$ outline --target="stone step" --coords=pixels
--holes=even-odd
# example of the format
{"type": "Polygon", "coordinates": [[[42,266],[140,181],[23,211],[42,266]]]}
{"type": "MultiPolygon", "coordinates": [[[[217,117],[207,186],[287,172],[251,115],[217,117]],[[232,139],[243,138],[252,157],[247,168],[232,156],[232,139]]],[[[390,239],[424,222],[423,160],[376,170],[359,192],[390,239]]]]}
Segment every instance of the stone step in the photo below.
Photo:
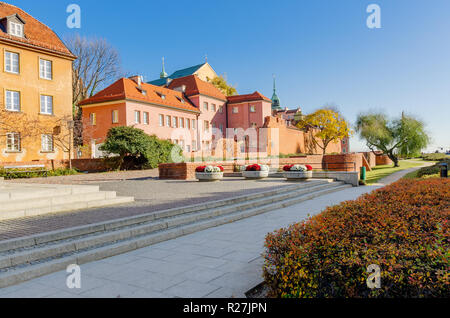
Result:
{"type": "Polygon", "coordinates": [[[311,188],[298,191],[292,191],[290,196],[280,195],[276,195],[268,199],[266,198],[248,201],[244,203],[239,203],[222,208],[218,208],[210,209],[200,212],[184,214],[174,217],[169,217],[159,220],[133,226],[127,226],[122,229],[118,228],[108,232],[89,236],[85,238],[79,236],[80,239],[76,242],[72,239],[64,239],[58,244],[45,245],[41,248],[36,248],[16,253],[12,256],[9,252],[5,255],[0,255],[0,269],[6,267],[19,265],[23,263],[35,261],[41,258],[53,257],[67,253],[73,252],[117,241],[148,234],[162,230],[165,230],[192,223],[216,217],[266,205],[291,198],[295,198],[313,191],[320,191],[326,189],[331,189],[341,186],[337,184],[328,185],[319,185],[311,188]]]}
{"type": "Polygon", "coordinates": [[[31,199],[36,199],[56,196],[60,195],[77,194],[81,194],[97,192],[99,191],[99,186],[70,186],[60,185],[56,186],[52,185],[19,184],[14,184],[8,183],[7,185],[0,189],[0,204],[11,201],[19,201],[31,199]]]}
{"type": "MultiPolygon", "coordinates": [[[[247,209],[230,211],[219,213],[220,209],[211,209],[209,218],[203,219],[207,214],[207,210],[200,213],[192,213],[176,218],[170,217],[143,225],[121,228],[110,233],[104,233],[90,237],[89,235],[78,239],[50,245],[46,245],[21,251],[14,250],[9,254],[4,254],[0,259],[0,268],[4,268],[0,272],[0,287],[5,287],[56,271],[64,269],[68,264],[82,264],[112,256],[195,232],[212,227],[228,223],[309,200],[322,195],[342,190],[352,186],[337,183],[322,186],[320,190],[311,188],[309,192],[302,190],[303,194],[296,195],[287,200],[282,196],[278,196],[278,200],[269,204],[266,202],[247,209]],[[185,222],[180,222],[183,217],[185,222]]],[[[35,237],[33,242],[37,242],[35,237]]]]}
{"type": "Polygon", "coordinates": [[[324,185],[328,185],[333,181],[329,180],[311,180],[311,181],[293,184],[293,185],[245,195],[184,207],[179,207],[161,211],[153,212],[125,218],[113,220],[96,224],[82,226],[66,229],[35,235],[31,237],[14,239],[0,242],[0,253],[5,251],[30,247],[37,245],[73,238],[78,236],[116,230],[128,226],[138,225],[170,217],[175,217],[184,214],[203,211],[238,204],[238,203],[251,201],[305,189],[311,189],[317,186],[324,185]]]}
{"type": "Polygon", "coordinates": [[[116,193],[111,191],[107,192],[101,191],[94,192],[75,194],[69,193],[61,195],[60,193],[54,195],[37,198],[30,200],[9,200],[1,203],[0,208],[0,218],[1,220],[4,214],[5,213],[18,211],[17,212],[23,211],[26,212],[30,211],[31,212],[37,210],[41,208],[50,208],[54,206],[86,201],[91,201],[112,198],[116,198],[116,193]]]}
{"type": "Polygon", "coordinates": [[[77,195],[77,200],[68,200],[73,202],[60,203],[52,205],[51,203],[48,205],[40,207],[15,210],[7,212],[0,212],[0,221],[15,219],[19,218],[30,217],[54,213],[68,212],[72,211],[103,207],[120,204],[130,203],[134,201],[134,197],[116,197],[116,192],[109,191],[107,192],[101,192],[89,194],[85,194],[81,196],[77,195]]]}

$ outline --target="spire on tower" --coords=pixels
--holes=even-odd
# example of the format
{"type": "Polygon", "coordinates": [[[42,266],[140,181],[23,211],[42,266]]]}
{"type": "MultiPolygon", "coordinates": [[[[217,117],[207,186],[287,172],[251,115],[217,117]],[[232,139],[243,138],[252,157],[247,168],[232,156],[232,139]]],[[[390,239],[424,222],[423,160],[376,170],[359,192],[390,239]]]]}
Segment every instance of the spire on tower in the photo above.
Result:
{"type": "Polygon", "coordinates": [[[281,108],[281,106],[280,101],[276,93],[276,77],[274,73],[273,76],[273,88],[272,105],[272,110],[280,110],[281,108]]]}
{"type": "Polygon", "coordinates": [[[167,78],[168,76],[168,75],[165,71],[165,59],[163,56],[162,61],[162,73],[161,71],[160,76],[161,80],[163,78],[167,78]]]}

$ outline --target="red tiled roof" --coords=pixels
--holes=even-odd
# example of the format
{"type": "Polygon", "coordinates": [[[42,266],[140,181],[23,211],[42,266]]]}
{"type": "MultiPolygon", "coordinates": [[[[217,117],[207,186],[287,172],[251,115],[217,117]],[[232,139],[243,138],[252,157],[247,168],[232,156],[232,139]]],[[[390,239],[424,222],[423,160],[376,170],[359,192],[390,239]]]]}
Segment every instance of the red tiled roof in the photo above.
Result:
{"type": "Polygon", "coordinates": [[[168,87],[172,89],[185,85],[186,89],[185,94],[188,96],[198,95],[200,94],[219,99],[225,101],[227,100],[226,96],[217,88],[213,84],[204,81],[200,79],[195,75],[189,75],[189,76],[178,78],[171,81],[168,87]]]}
{"type": "Polygon", "coordinates": [[[227,98],[229,103],[238,103],[250,101],[263,100],[270,102],[272,102],[271,100],[260,93],[256,91],[257,92],[255,92],[251,94],[242,95],[228,96],[227,98]]]}
{"type": "Polygon", "coordinates": [[[137,83],[128,78],[122,78],[117,81],[105,89],[99,92],[92,97],[80,102],[79,105],[87,105],[100,103],[109,101],[113,101],[127,99],[171,107],[194,112],[199,112],[198,108],[194,106],[185,98],[184,98],[182,93],[174,90],[153,85],[145,83],[141,84],[141,90],[138,87],[137,83]],[[142,90],[146,90],[146,95],[142,94],[142,90]],[[159,95],[164,95],[166,99],[164,99],[159,95]]]}
{"type": "Polygon", "coordinates": [[[30,46],[41,48],[65,55],[71,58],[75,58],[75,57],[56,34],[48,27],[24,11],[17,7],[0,1],[0,20],[6,17],[17,14],[21,19],[25,21],[24,31],[25,35],[24,38],[10,35],[6,33],[0,28],[0,40],[3,39],[30,46]]]}

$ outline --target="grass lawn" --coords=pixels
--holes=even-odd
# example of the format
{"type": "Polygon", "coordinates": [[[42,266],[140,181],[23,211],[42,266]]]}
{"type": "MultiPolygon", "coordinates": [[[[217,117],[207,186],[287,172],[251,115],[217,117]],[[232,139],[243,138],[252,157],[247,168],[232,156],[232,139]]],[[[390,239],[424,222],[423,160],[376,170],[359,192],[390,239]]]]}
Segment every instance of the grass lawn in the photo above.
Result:
{"type": "Polygon", "coordinates": [[[425,161],[419,160],[416,160],[412,161],[400,161],[399,165],[401,166],[394,169],[393,165],[379,166],[373,168],[372,171],[368,171],[366,175],[366,180],[367,184],[371,184],[376,183],[381,179],[390,175],[396,172],[407,169],[416,167],[421,166],[425,163],[428,163],[425,161]]]}

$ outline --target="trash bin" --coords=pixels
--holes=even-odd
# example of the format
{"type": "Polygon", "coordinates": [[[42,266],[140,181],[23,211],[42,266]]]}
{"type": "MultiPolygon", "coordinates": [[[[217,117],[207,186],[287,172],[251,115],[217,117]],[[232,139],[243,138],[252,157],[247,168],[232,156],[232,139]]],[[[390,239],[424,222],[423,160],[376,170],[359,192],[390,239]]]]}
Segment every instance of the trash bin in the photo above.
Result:
{"type": "Polygon", "coordinates": [[[361,167],[360,176],[360,180],[365,181],[366,181],[366,167],[361,167]]]}
{"type": "Polygon", "coordinates": [[[448,164],[446,163],[442,163],[439,165],[441,170],[441,175],[440,173],[441,178],[448,178],[448,164]]]}

